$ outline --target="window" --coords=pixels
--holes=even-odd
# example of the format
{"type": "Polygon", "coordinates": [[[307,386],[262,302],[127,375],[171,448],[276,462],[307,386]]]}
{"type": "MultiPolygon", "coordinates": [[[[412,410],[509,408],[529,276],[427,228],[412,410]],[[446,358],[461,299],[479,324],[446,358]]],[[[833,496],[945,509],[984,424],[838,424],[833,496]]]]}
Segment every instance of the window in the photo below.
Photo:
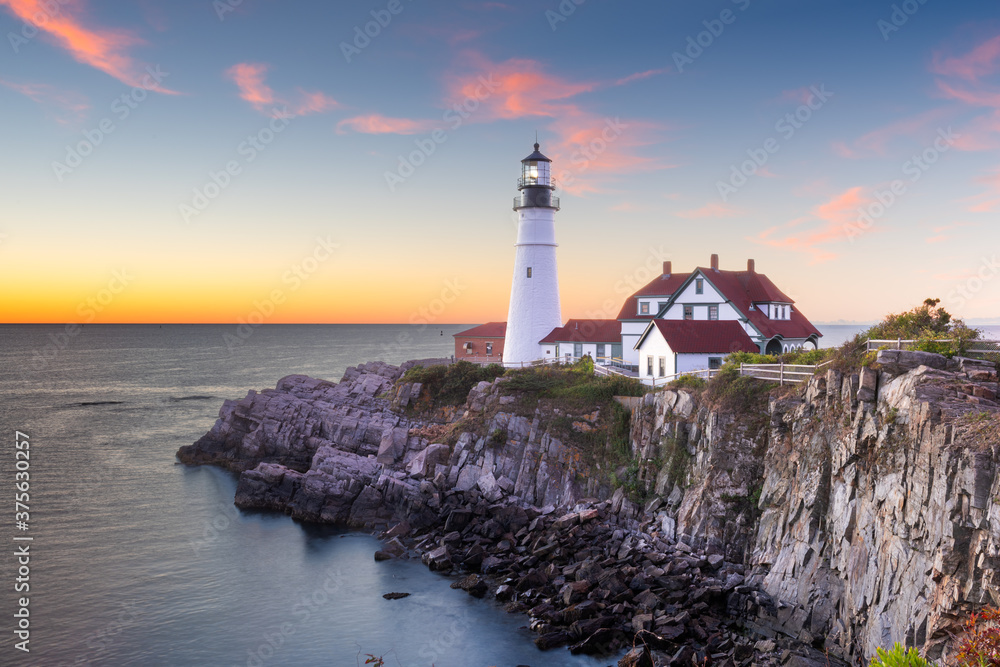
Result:
{"type": "Polygon", "coordinates": [[[465,342],[464,345],[464,349],[466,350],[466,354],[468,355],[472,355],[473,351],[473,346],[471,342],[465,342]]]}
{"type": "Polygon", "coordinates": [[[704,294],[704,280],[700,278],[695,280],[695,284],[696,294],[704,294]]]}
{"type": "Polygon", "coordinates": [[[683,320],[693,320],[694,318],[693,309],[693,305],[685,305],[683,308],[683,320]]]}
{"type": "Polygon", "coordinates": [[[709,369],[715,370],[716,369],[720,369],[722,364],[722,357],[708,357],[708,365],[709,369]]]}
{"type": "Polygon", "coordinates": [[[647,375],[651,377],[653,376],[653,356],[647,356],[647,375]]]}
{"type": "Polygon", "coordinates": [[[665,374],[666,366],[665,361],[665,357],[661,356],[659,358],[659,377],[665,377],[666,373],[665,374]]]}
{"type": "Polygon", "coordinates": [[[662,313],[666,306],[667,306],[667,302],[658,302],[657,305],[657,314],[662,313]]]}
{"type": "Polygon", "coordinates": [[[649,314],[649,302],[641,302],[640,305],[640,314],[646,315],[649,314]]]}
{"type": "Polygon", "coordinates": [[[531,267],[527,267],[527,278],[531,278],[532,276],[532,269],[531,267]]]}
{"type": "Polygon", "coordinates": [[[718,320],[718,305],[708,305],[708,320],[718,320]]]}
{"type": "Polygon", "coordinates": [[[486,345],[486,352],[487,356],[493,355],[492,354],[493,346],[493,342],[487,342],[486,345]]]}
{"type": "Polygon", "coordinates": [[[606,358],[606,345],[603,343],[598,343],[596,347],[596,352],[598,359],[606,358]]]}
{"type": "Polygon", "coordinates": [[[583,347],[582,343],[574,343],[574,351],[573,353],[575,358],[581,358],[583,355],[583,347]]]}

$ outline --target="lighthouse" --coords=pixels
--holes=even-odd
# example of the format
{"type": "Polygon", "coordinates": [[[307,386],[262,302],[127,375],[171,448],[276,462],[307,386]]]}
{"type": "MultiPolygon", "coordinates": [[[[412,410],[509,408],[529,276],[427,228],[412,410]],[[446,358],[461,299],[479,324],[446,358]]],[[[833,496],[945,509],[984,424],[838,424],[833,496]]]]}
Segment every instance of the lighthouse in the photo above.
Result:
{"type": "Polygon", "coordinates": [[[535,143],[533,152],[521,161],[521,176],[518,181],[519,194],[515,197],[513,207],[518,215],[517,239],[515,245],[515,260],[503,356],[504,363],[528,362],[541,358],[540,341],[554,329],[561,326],[561,312],[556,257],[555,226],[554,214],[559,210],[559,199],[553,195],[555,182],[551,175],[551,160],[541,153],[539,144],[535,143]]]}

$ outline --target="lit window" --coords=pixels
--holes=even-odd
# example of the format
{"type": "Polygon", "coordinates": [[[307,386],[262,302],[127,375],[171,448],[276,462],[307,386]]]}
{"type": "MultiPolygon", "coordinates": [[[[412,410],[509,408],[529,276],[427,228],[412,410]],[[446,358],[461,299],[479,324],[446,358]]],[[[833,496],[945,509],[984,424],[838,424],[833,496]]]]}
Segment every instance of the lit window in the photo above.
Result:
{"type": "Polygon", "coordinates": [[[647,302],[641,302],[640,305],[640,314],[644,315],[649,314],[649,303],[647,302]]]}
{"type": "Polygon", "coordinates": [[[693,320],[694,318],[693,309],[693,305],[685,305],[683,312],[683,320],[693,320]]]}
{"type": "Polygon", "coordinates": [[[696,279],[696,294],[703,294],[704,290],[704,280],[699,278],[700,279],[696,279]]]}
{"type": "Polygon", "coordinates": [[[718,320],[718,305],[708,305],[708,320],[718,320]]]}
{"type": "Polygon", "coordinates": [[[531,278],[532,276],[532,269],[533,268],[529,267],[527,269],[527,278],[531,278]]]}

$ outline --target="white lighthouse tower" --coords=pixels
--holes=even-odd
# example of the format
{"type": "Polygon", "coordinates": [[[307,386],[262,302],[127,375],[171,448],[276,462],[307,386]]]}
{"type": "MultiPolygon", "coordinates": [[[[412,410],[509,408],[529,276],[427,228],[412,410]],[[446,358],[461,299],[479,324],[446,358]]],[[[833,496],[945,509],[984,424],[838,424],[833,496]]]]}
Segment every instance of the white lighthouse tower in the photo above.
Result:
{"type": "Polygon", "coordinates": [[[551,175],[551,160],[539,152],[539,143],[534,143],[534,153],[522,160],[522,172],[518,182],[519,195],[514,199],[514,209],[518,214],[518,228],[515,261],[503,356],[504,363],[534,361],[542,356],[539,341],[562,324],[556,257],[554,214],[559,208],[559,199],[553,195],[555,183],[551,175]]]}

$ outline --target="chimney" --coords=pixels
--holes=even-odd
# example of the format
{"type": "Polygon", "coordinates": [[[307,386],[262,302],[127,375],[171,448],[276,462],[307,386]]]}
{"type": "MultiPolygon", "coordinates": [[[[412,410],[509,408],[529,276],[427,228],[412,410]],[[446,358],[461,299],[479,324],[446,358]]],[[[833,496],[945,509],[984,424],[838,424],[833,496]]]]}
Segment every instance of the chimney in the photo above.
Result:
{"type": "Polygon", "coordinates": [[[755,263],[754,259],[748,259],[747,264],[747,270],[750,274],[755,273],[755,263]]]}
{"type": "Polygon", "coordinates": [[[672,265],[671,261],[663,261],[663,276],[671,276],[671,271],[672,265]]]}
{"type": "Polygon", "coordinates": [[[718,254],[711,254],[711,269],[716,272],[720,271],[719,270],[719,259],[718,254]]]}

